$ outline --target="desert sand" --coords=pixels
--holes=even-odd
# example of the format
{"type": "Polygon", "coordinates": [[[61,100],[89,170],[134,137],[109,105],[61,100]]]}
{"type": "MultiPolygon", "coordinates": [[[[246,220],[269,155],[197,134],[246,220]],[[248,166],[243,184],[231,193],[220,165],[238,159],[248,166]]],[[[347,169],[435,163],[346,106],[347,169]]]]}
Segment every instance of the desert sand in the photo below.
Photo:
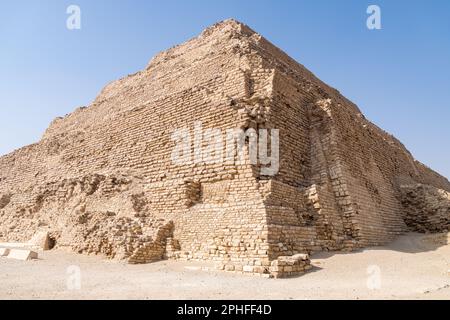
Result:
{"type": "Polygon", "coordinates": [[[213,270],[214,266],[210,263],[196,262],[165,261],[142,265],[131,265],[121,262],[106,260],[99,256],[87,256],[70,253],[60,249],[40,253],[39,259],[31,261],[17,261],[0,257],[0,299],[264,299],[450,299],[450,249],[449,240],[450,234],[426,235],[412,233],[400,237],[388,246],[370,248],[350,253],[319,253],[312,256],[313,270],[302,276],[285,279],[271,279],[213,270]],[[80,287],[73,286],[73,270],[80,270],[80,287]]]}

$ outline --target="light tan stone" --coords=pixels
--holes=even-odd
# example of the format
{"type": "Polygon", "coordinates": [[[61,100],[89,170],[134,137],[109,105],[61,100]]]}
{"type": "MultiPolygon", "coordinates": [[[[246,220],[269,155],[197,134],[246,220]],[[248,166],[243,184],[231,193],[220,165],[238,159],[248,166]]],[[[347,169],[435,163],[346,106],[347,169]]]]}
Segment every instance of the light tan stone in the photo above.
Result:
{"type": "Polygon", "coordinates": [[[37,252],[25,249],[10,249],[10,251],[8,255],[7,256],[8,259],[12,259],[25,261],[30,260],[36,259],[38,258],[38,254],[37,252]]]}
{"type": "Polygon", "coordinates": [[[8,248],[0,248],[0,257],[4,257],[8,256],[8,255],[10,251],[10,249],[8,248]]]}
{"type": "MultiPolygon", "coordinates": [[[[385,243],[411,228],[411,221],[420,225],[430,210],[414,209],[410,213],[418,218],[405,217],[405,202],[401,186],[422,184],[443,192],[450,192],[450,181],[415,160],[399,141],[367,120],[356,106],[250,28],[234,20],[228,20],[209,27],[198,37],[159,54],[151,60],[146,69],[107,85],[90,106],[79,108],[69,115],[54,120],[38,143],[22,148],[0,158],[0,241],[27,242],[46,248],[50,239],[53,245],[70,248],[78,253],[97,254],[134,263],[146,263],[162,259],[207,260],[216,262],[222,270],[264,273],[275,277],[294,276],[309,269],[309,258],[297,255],[323,250],[346,250],[385,243]],[[186,164],[177,165],[170,159],[176,143],[170,139],[175,129],[187,128],[192,134],[197,121],[206,129],[280,129],[280,170],[275,176],[260,176],[261,165],[251,165],[247,144],[243,162],[235,157],[231,163],[186,164]]],[[[436,217],[448,222],[448,215],[439,197],[427,197],[431,207],[437,206],[442,209],[436,217]]],[[[447,226],[433,218],[424,221],[433,231],[447,226]]]]}

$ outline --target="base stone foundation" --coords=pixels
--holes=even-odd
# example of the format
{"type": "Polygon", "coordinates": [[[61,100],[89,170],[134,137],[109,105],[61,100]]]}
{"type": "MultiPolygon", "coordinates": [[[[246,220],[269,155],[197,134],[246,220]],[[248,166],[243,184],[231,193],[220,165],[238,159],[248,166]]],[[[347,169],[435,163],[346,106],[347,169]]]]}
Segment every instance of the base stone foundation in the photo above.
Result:
{"type": "Polygon", "coordinates": [[[134,263],[146,263],[163,259],[214,261],[222,270],[276,277],[296,276],[310,269],[309,254],[319,251],[346,250],[383,244],[410,230],[433,233],[449,229],[448,195],[450,184],[448,180],[414,159],[401,142],[366,119],[359,108],[249,27],[234,20],[227,20],[207,28],[197,37],[155,56],[144,70],[108,84],[90,105],[77,108],[73,113],[54,120],[38,143],[22,148],[0,158],[0,241],[34,243],[44,248],[67,247],[80,254],[97,254],[134,263]],[[174,131],[185,128],[193,135],[198,122],[205,129],[279,130],[279,171],[270,176],[260,174],[267,164],[251,162],[249,142],[245,141],[243,160],[232,154],[232,163],[174,163],[172,155],[177,143],[172,138],[174,131]]]}

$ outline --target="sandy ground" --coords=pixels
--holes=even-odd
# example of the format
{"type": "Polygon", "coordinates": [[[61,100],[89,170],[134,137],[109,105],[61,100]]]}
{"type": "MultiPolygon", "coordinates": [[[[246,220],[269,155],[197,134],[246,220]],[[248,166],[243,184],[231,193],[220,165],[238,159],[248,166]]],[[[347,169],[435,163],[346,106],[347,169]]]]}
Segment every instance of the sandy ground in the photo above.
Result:
{"type": "Polygon", "coordinates": [[[415,234],[407,234],[388,246],[371,248],[351,253],[319,253],[312,257],[313,270],[303,276],[287,279],[265,279],[260,277],[214,271],[210,271],[213,266],[203,263],[166,261],[145,265],[128,265],[124,263],[104,260],[100,257],[92,257],[73,254],[58,250],[40,253],[40,259],[26,262],[0,258],[0,299],[263,299],[450,299],[450,247],[447,236],[427,236],[415,234]],[[80,277],[76,276],[80,270],[80,277]]]}

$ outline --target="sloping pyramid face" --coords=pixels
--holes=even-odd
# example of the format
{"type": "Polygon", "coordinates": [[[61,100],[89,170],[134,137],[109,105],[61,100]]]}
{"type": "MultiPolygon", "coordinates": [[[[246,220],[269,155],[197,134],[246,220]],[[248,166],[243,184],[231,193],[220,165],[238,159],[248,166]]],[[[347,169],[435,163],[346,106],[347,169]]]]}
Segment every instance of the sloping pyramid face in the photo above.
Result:
{"type": "MultiPolygon", "coordinates": [[[[339,250],[385,243],[406,230],[438,231],[449,227],[448,194],[450,184],[448,180],[416,161],[400,142],[365,119],[357,107],[248,27],[232,19],[209,27],[198,37],[156,56],[145,70],[107,85],[92,104],[52,123],[39,143],[26,147],[0,158],[0,237],[7,241],[28,241],[38,232],[47,231],[57,246],[68,246],[81,253],[99,253],[137,263],[169,258],[215,260],[228,270],[267,273],[280,257],[321,250],[339,250]],[[279,129],[279,164],[273,174],[263,175],[263,168],[270,167],[267,163],[254,163],[251,158],[250,138],[246,139],[241,158],[237,152],[231,154],[232,161],[195,161],[198,151],[202,155],[208,147],[207,128],[223,134],[231,129],[267,131],[272,138],[279,129]],[[186,161],[174,161],[174,152],[179,144],[173,134],[181,131],[190,133],[183,141],[188,147],[186,161]],[[439,213],[428,206],[440,202],[439,213]],[[417,204],[418,193],[422,202],[417,204]]],[[[229,151],[223,143],[224,154],[229,151]]]]}

